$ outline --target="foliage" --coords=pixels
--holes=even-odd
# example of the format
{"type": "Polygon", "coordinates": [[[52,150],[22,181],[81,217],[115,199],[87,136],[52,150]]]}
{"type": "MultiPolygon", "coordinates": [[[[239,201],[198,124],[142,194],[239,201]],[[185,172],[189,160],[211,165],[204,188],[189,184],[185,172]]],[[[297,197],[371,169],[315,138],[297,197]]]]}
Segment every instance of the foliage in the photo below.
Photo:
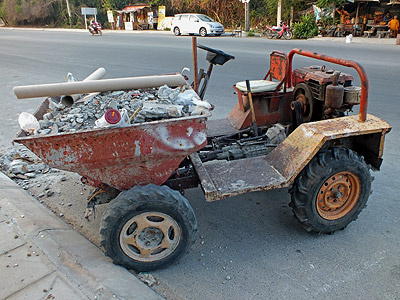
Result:
{"type": "Polygon", "coordinates": [[[194,12],[203,13],[208,15],[217,21],[222,23],[226,26],[231,27],[236,27],[242,23],[238,20],[244,20],[244,5],[240,1],[234,0],[221,0],[217,1],[213,0],[170,0],[171,7],[172,9],[172,13],[190,12],[194,12]]]}
{"type": "Polygon", "coordinates": [[[51,19],[54,14],[57,0],[34,1],[24,0],[3,0],[3,8],[4,14],[7,20],[10,24],[23,25],[28,25],[33,23],[40,24],[46,24],[49,19],[51,19]]]}
{"type": "MultiPolygon", "coordinates": [[[[291,16],[291,8],[293,7],[294,13],[295,11],[295,16],[293,16],[294,20],[297,17],[296,12],[300,12],[304,10],[308,7],[310,7],[310,6],[309,2],[300,0],[282,0],[282,20],[289,20],[291,16]]],[[[277,16],[277,12],[278,2],[280,0],[264,0],[264,5],[266,8],[267,15],[268,17],[266,21],[268,21],[268,24],[275,24],[277,16]]]]}
{"type": "Polygon", "coordinates": [[[315,4],[317,4],[315,5],[321,8],[324,8],[329,6],[333,4],[337,7],[341,7],[344,2],[344,0],[317,0],[315,4]]]}
{"type": "Polygon", "coordinates": [[[319,20],[318,21],[318,25],[322,27],[327,28],[332,25],[336,25],[339,21],[339,20],[334,21],[332,17],[324,16],[319,20]]]}
{"type": "Polygon", "coordinates": [[[102,7],[106,10],[117,10],[121,9],[126,6],[127,6],[132,2],[128,0],[103,0],[102,3],[103,1],[102,7]]]}
{"type": "Polygon", "coordinates": [[[295,37],[301,39],[305,39],[310,38],[317,35],[318,31],[318,29],[316,25],[315,16],[311,14],[309,14],[301,17],[301,21],[300,22],[296,22],[293,27],[293,33],[295,37]]]}

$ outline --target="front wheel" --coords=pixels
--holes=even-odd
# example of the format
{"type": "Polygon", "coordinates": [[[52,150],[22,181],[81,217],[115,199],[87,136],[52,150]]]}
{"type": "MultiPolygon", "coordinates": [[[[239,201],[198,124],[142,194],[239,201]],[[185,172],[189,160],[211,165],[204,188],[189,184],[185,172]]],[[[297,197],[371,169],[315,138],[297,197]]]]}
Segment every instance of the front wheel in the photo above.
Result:
{"type": "Polygon", "coordinates": [[[179,36],[181,33],[179,28],[177,26],[176,28],[175,26],[174,31],[175,36],[179,36]]]}
{"type": "Polygon", "coordinates": [[[315,157],[311,161],[301,173],[297,177],[290,191],[291,195],[291,206],[295,215],[307,231],[315,231],[319,233],[330,233],[345,228],[350,222],[354,221],[365,206],[370,195],[372,178],[369,171],[369,167],[361,156],[349,149],[336,147],[329,150],[323,150],[315,157]]]}
{"type": "Polygon", "coordinates": [[[199,32],[200,36],[204,37],[207,36],[207,31],[204,27],[200,29],[199,32]]]}
{"type": "Polygon", "coordinates": [[[98,32],[101,37],[102,35],[102,30],[99,30],[98,32]]]}
{"type": "Polygon", "coordinates": [[[283,33],[283,37],[287,40],[288,40],[292,39],[293,35],[291,31],[286,31],[283,33]]]}
{"type": "Polygon", "coordinates": [[[103,217],[100,232],[102,239],[101,244],[104,248],[107,256],[111,257],[114,263],[139,271],[148,271],[164,267],[175,261],[186,252],[189,247],[195,242],[197,235],[197,222],[194,212],[189,203],[180,193],[165,186],[158,186],[151,184],[146,186],[137,186],[127,191],[121,192],[109,205],[103,217]]]}

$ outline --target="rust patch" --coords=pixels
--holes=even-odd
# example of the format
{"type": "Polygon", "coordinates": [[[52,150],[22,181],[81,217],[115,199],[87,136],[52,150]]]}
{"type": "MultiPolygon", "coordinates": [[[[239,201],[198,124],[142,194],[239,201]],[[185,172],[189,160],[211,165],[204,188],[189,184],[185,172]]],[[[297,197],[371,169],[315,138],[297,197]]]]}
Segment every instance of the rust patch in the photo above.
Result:
{"type": "Polygon", "coordinates": [[[176,119],[172,119],[132,125],[124,128],[95,129],[79,132],[54,135],[25,137],[15,139],[15,142],[22,143],[49,165],[56,168],[77,173],[87,178],[88,182],[95,185],[105,184],[120,190],[129,189],[136,185],[143,185],[151,183],[160,185],[166,181],[184,158],[190,154],[199,150],[205,146],[207,141],[205,116],[196,116],[176,119]]]}

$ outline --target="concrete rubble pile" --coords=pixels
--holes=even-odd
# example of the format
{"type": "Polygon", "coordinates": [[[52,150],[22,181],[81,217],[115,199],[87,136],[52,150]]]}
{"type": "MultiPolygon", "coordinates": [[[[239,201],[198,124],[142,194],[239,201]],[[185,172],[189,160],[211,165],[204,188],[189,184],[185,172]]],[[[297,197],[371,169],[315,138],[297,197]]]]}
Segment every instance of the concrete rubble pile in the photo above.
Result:
{"type": "MultiPolygon", "coordinates": [[[[19,185],[26,190],[30,189],[33,183],[32,179],[38,179],[41,181],[45,182],[47,179],[40,180],[41,177],[46,174],[47,175],[51,173],[59,173],[60,171],[52,168],[44,163],[36,156],[30,151],[22,145],[17,145],[12,148],[6,153],[0,156],[0,170],[13,180],[19,185]]],[[[48,188],[43,190],[46,196],[51,196],[48,188]]]]}
{"type": "Polygon", "coordinates": [[[39,120],[40,128],[37,133],[42,135],[73,132],[101,127],[118,126],[127,126],[133,123],[140,123],[163,119],[183,117],[193,115],[205,114],[210,110],[211,106],[208,102],[200,100],[197,94],[191,89],[187,89],[182,92],[180,87],[172,89],[165,85],[159,88],[149,88],[136,90],[103,92],[94,96],[90,95],[76,102],[70,107],[66,107],[60,103],[50,101],[50,107],[46,114],[43,115],[43,120],[39,120]],[[121,117],[119,122],[115,124],[110,124],[104,121],[105,112],[110,109],[115,110],[119,112],[121,117]]]}

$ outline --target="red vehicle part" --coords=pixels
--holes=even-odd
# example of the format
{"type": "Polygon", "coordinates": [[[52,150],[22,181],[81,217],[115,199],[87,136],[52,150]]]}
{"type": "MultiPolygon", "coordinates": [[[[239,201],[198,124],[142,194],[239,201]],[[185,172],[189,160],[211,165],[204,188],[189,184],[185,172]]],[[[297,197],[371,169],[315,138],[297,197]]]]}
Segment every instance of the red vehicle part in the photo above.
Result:
{"type": "MultiPolygon", "coordinates": [[[[269,123],[270,124],[281,122],[289,121],[291,116],[290,106],[289,105],[292,100],[292,93],[287,91],[287,83],[289,78],[288,59],[285,53],[278,51],[273,51],[270,55],[270,68],[262,80],[275,81],[280,83],[274,90],[266,92],[253,92],[252,95],[256,116],[257,125],[262,126],[269,123]]],[[[246,128],[252,124],[249,106],[248,96],[246,91],[242,91],[235,86],[233,86],[238,96],[238,102],[227,117],[228,121],[238,130],[246,128]]]]}
{"type": "MultiPolygon", "coordinates": [[[[331,57],[326,55],[320,54],[313,52],[299,49],[295,48],[290,52],[288,56],[289,62],[289,73],[292,74],[292,64],[293,56],[296,54],[329,62],[348,67],[351,67],[355,69],[359,75],[361,83],[361,95],[359,117],[359,122],[366,122],[367,113],[368,99],[368,94],[369,84],[367,75],[363,67],[354,61],[337,58],[331,57]]],[[[292,86],[292,79],[289,75],[288,87],[292,86]]]]}
{"type": "Polygon", "coordinates": [[[274,37],[278,38],[278,39],[282,37],[282,36],[286,39],[291,39],[292,37],[292,32],[289,26],[288,27],[286,22],[281,22],[280,25],[282,27],[276,27],[272,26],[272,27],[267,25],[265,30],[264,31],[264,35],[271,39],[274,37]]]}
{"type": "MultiPolygon", "coordinates": [[[[332,82],[333,70],[330,70],[322,66],[322,69],[316,70],[312,67],[306,67],[298,68],[293,71],[293,86],[295,86],[299,83],[306,82],[312,80],[316,82],[320,85],[324,85],[332,82]]],[[[353,81],[353,76],[345,73],[341,72],[337,82],[344,84],[348,81],[351,82],[353,81]]]]}
{"type": "MultiPolygon", "coordinates": [[[[207,141],[206,134],[206,116],[188,117],[164,120],[132,125],[128,127],[116,128],[96,129],[78,132],[53,135],[23,137],[23,132],[15,141],[25,145],[46,163],[53,167],[77,173],[86,178],[89,185],[99,187],[105,184],[119,190],[126,190],[138,185],[145,185],[151,183],[162,185],[178,167],[181,162],[190,154],[199,150],[205,146],[207,141]]],[[[50,100],[46,100],[35,116],[39,119],[48,106],[50,100]]]]}

